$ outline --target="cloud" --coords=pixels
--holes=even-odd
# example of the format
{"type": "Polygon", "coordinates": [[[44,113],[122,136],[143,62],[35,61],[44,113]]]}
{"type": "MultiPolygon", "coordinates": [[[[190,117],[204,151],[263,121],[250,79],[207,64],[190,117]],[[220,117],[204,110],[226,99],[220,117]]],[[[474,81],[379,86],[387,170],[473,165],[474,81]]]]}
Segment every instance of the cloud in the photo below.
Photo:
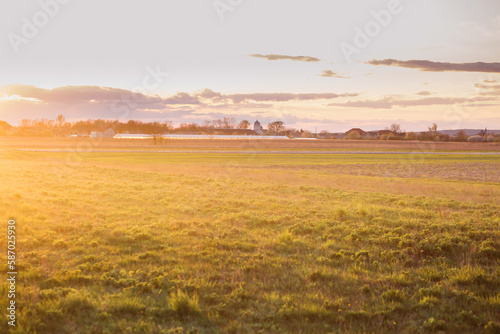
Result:
{"type": "Polygon", "coordinates": [[[281,55],[271,54],[267,55],[257,54],[252,54],[251,57],[262,58],[273,61],[278,60],[288,60],[306,62],[319,62],[320,60],[319,58],[307,56],[295,56],[281,55]]]}
{"type": "Polygon", "coordinates": [[[343,94],[329,93],[305,93],[301,94],[285,93],[254,93],[252,94],[239,94],[223,95],[223,99],[229,99],[233,101],[233,103],[238,103],[250,101],[261,102],[277,102],[296,101],[315,100],[330,99],[334,99],[340,97],[353,97],[359,95],[356,93],[347,93],[343,94]]]}
{"type": "Polygon", "coordinates": [[[202,109],[229,109],[233,110],[248,109],[269,109],[273,108],[273,104],[263,103],[244,103],[234,104],[229,103],[229,104],[206,105],[202,106],[205,107],[202,109]]]}
{"type": "Polygon", "coordinates": [[[114,103],[117,101],[121,101],[146,108],[160,108],[164,105],[162,98],[155,96],[149,96],[131,91],[122,89],[106,87],[92,86],[65,86],[52,89],[45,89],[30,85],[15,84],[1,87],[0,92],[4,93],[11,96],[15,95],[24,98],[28,98],[35,99],[41,102],[55,104],[75,104],[98,103],[114,103]]]}
{"type": "Polygon", "coordinates": [[[500,84],[492,85],[479,84],[475,84],[475,87],[488,90],[493,90],[500,89],[500,84]]]}
{"type": "Polygon", "coordinates": [[[163,100],[164,104],[183,104],[194,105],[202,103],[198,100],[198,98],[189,94],[185,92],[179,92],[175,95],[170,97],[163,100]]]}
{"type": "Polygon", "coordinates": [[[287,93],[261,93],[239,94],[223,94],[209,89],[205,89],[194,93],[178,92],[174,95],[164,98],[157,96],[150,96],[127,90],[114,88],[94,86],[67,86],[50,89],[45,89],[29,85],[11,85],[0,88],[0,93],[4,93],[8,96],[19,96],[20,98],[33,99],[42,102],[54,104],[83,104],[116,103],[118,102],[123,104],[134,105],[134,109],[161,109],[171,105],[190,105],[213,104],[232,102],[234,104],[260,102],[276,102],[333,99],[340,97],[353,97],[359,95],[356,93],[346,93],[342,94],[332,93],[305,93],[301,94],[287,93]]]}
{"type": "Polygon", "coordinates": [[[18,96],[22,98],[34,99],[40,102],[54,104],[103,104],[126,105],[130,108],[135,109],[163,109],[170,105],[197,105],[201,103],[197,97],[184,92],[179,92],[169,97],[165,98],[158,96],[152,96],[128,90],[115,88],[94,86],[66,86],[49,89],[40,88],[32,85],[25,85],[15,84],[1,87],[0,92],[10,96],[18,96]]]}
{"type": "Polygon", "coordinates": [[[333,103],[327,104],[327,106],[350,107],[368,108],[377,109],[388,109],[392,108],[393,104],[391,103],[392,99],[390,98],[382,98],[384,99],[376,100],[372,100],[354,101],[350,101],[342,103],[333,103]]]}
{"type": "Polygon", "coordinates": [[[385,98],[378,100],[350,101],[343,103],[331,103],[326,106],[347,107],[372,108],[373,109],[390,109],[393,107],[409,107],[418,106],[441,105],[451,105],[472,102],[488,101],[492,99],[488,98],[483,98],[479,97],[475,98],[460,98],[438,97],[426,98],[410,100],[399,100],[389,97],[385,97],[385,98]]]}
{"type": "Polygon", "coordinates": [[[189,96],[195,99],[199,99],[207,105],[221,103],[231,103],[235,104],[261,102],[275,102],[298,101],[312,100],[333,99],[341,97],[354,97],[360,95],[357,93],[344,93],[340,94],[334,93],[259,93],[252,93],[246,94],[242,93],[232,94],[224,94],[208,89],[204,89],[189,96]]]}
{"type": "Polygon", "coordinates": [[[481,83],[475,84],[475,86],[479,91],[479,95],[484,96],[500,96],[500,84],[495,80],[484,80],[483,82],[487,83],[485,84],[481,83]]]}
{"type": "Polygon", "coordinates": [[[91,118],[114,119],[124,120],[131,119],[153,120],[166,119],[176,119],[185,120],[200,112],[231,112],[238,114],[244,111],[271,113],[278,102],[300,101],[331,100],[342,97],[356,97],[359,93],[274,93],[224,94],[207,88],[196,92],[178,92],[167,97],[151,96],[123,89],[94,86],[68,86],[46,89],[30,85],[22,85],[18,84],[0,87],[0,118],[15,123],[24,118],[36,119],[43,118],[53,119],[62,113],[69,120],[75,120],[91,118]]]}
{"type": "Polygon", "coordinates": [[[448,71],[465,72],[477,72],[496,73],[500,73],[500,63],[486,63],[482,62],[470,63],[456,63],[436,62],[425,60],[414,60],[404,61],[392,59],[376,60],[375,59],[365,63],[372,65],[395,66],[399,67],[420,69],[421,71],[440,72],[448,71]]]}
{"type": "Polygon", "coordinates": [[[344,76],[334,72],[330,70],[323,70],[322,74],[321,74],[318,76],[327,77],[342,78],[346,79],[350,79],[351,77],[344,76]]]}
{"type": "Polygon", "coordinates": [[[209,99],[215,98],[219,98],[222,97],[222,94],[218,92],[213,92],[215,91],[206,88],[199,93],[198,94],[199,97],[209,99]]]}
{"type": "Polygon", "coordinates": [[[425,96],[432,95],[432,93],[428,91],[421,91],[417,93],[414,94],[416,95],[425,96]]]}
{"type": "Polygon", "coordinates": [[[497,106],[500,104],[492,104],[494,103],[488,104],[484,104],[486,103],[481,104],[475,103],[471,103],[473,104],[465,104],[462,106],[467,107],[476,107],[474,108],[481,107],[490,107],[497,106]]]}
{"type": "Polygon", "coordinates": [[[405,107],[414,106],[435,105],[452,105],[467,102],[479,101],[483,99],[476,98],[472,99],[462,98],[435,97],[434,97],[430,98],[426,98],[413,100],[405,100],[393,101],[393,106],[405,107]]]}
{"type": "Polygon", "coordinates": [[[59,114],[65,115],[68,120],[74,120],[91,118],[116,119],[134,119],[155,120],[169,118],[178,118],[182,115],[187,115],[195,110],[200,104],[196,97],[181,92],[167,98],[163,98],[159,96],[151,96],[123,89],[94,86],[67,86],[50,89],[41,88],[31,85],[23,85],[18,84],[0,87],[0,94],[4,94],[9,97],[15,96],[16,99],[6,99],[0,100],[0,117],[14,121],[24,118],[36,119],[41,118],[48,118],[53,119],[59,114]]]}

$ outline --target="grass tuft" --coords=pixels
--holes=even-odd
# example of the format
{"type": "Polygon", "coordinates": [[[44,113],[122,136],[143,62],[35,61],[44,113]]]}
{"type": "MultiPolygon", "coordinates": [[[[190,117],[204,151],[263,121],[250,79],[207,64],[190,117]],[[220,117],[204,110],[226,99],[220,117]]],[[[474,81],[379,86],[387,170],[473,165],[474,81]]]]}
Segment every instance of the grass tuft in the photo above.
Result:
{"type": "Polygon", "coordinates": [[[168,302],[171,309],[181,318],[190,316],[195,315],[200,313],[200,309],[198,296],[195,293],[191,296],[185,292],[179,289],[175,290],[177,291],[171,293],[170,297],[168,302]]]}

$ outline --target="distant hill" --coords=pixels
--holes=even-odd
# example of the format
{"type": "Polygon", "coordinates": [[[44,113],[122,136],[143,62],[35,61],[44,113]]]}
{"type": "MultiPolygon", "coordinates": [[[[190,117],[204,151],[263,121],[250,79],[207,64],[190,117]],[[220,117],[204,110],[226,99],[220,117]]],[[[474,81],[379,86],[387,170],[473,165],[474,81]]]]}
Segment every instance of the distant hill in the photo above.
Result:
{"type": "Polygon", "coordinates": [[[0,121],[0,135],[4,136],[4,135],[8,134],[9,130],[13,128],[14,127],[4,121],[0,121]]]}
{"type": "MultiPolygon", "coordinates": [[[[451,136],[453,136],[457,134],[458,132],[463,131],[464,131],[467,136],[470,136],[479,134],[479,132],[485,130],[483,129],[459,129],[457,130],[438,130],[439,133],[443,134],[447,134],[451,136]]],[[[500,130],[493,130],[487,129],[488,134],[500,134],[500,130]]]]}
{"type": "Polygon", "coordinates": [[[4,121],[0,121],[0,128],[5,129],[11,129],[12,127],[11,125],[4,121]]]}

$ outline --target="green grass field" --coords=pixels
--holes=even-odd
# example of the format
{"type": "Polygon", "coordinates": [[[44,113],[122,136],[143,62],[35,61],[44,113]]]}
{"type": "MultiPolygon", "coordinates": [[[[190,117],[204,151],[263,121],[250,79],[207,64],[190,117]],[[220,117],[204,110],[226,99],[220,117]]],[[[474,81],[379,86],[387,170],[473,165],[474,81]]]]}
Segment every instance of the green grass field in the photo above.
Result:
{"type": "MultiPolygon", "coordinates": [[[[319,155],[247,154],[54,153],[1,152],[0,161],[0,216],[4,230],[0,239],[6,250],[8,218],[17,220],[17,326],[11,333],[394,333],[500,333],[500,182],[496,182],[500,169],[500,156],[390,155],[319,155]],[[383,171],[393,165],[400,169],[384,175],[383,171]],[[475,174],[487,165],[487,174],[475,174]],[[457,170],[448,178],[447,167],[457,170]]],[[[1,252],[2,269],[8,272],[6,251],[1,252]]],[[[0,293],[6,296],[8,287],[4,280],[0,293]]]]}

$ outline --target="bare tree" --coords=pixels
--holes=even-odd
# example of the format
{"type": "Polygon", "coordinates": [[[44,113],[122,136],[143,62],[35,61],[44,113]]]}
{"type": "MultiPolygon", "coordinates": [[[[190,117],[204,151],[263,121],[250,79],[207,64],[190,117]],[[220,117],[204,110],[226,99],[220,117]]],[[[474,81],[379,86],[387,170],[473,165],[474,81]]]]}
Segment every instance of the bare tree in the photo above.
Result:
{"type": "Polygon", "coordinates": [[[463,142],[467,141],[468,137],[466,133],[464,133],[466,132],[462,130],[460,131],[456,134],[456,140],[462,142],[463,142]]]}
{"type": "Polygon", "coordinates": [[[437,134],[437,127],[438,127],[436,123],[433,123],[433,125],[428,127],[429,132],[432,134],[437,134]]]}
{"type": "Polygon", "coordinates": [[[230,129],[235,127],[235,125],[236,121],[234,117],[226,116],[225,116],[223,120],[223,127],[227,129],[230,129]]]}
{"type": "Polygon", "coordinates": [[[279,133],[285,130],[284,123],[285,122],[279,121],[275,121],[268,124],[268,132],[275,134],[279,133]]]}
{"type": "Polygon", "coordinates": [[[35,122],[29,119],[22,119],[20,123],[20,127],[27,128],[29,128],[33,126],[35,122]]]}
{"type": "Polygon", "coordinates": [[[248,129],[250,126],[250,122],[247,120],[243,120],[239,123],[238,128],[241,129],[248,129]]]}
{"type": "Polygon", "coordinates": [[[58,127],[60,127],[64,125],[65,121],[65,117],[62,115],[58,115],[56,119],[56,120],[58,127]]]}
{"type": "Polygon", "coordinates": [[[395,134],[395,135],[399,135],[401,132],[401,128],[399,124],[394,123],[392,124],[391,125],[389,130],[395,134]]]}
{"type": "Polygon", "coordinates": [[[215,119],[217,120],[213,120],[213,127],[216,128],[222,128],[224,127],[224,123],[223,120],[219,119],[215,119]]]}
{"type": "Polygon", "coordinates": [[[169,132],[170,132],[174,129],[174,125],[173,127],[172,121],[165,121],[164,124],[165,129],[169,132]]]}
{"type": "Polygon", "coordinates": [[[213,122],[210,120],[204,120],[202,124],[202,127],[209,128],[213,128],[213,122]]]}

